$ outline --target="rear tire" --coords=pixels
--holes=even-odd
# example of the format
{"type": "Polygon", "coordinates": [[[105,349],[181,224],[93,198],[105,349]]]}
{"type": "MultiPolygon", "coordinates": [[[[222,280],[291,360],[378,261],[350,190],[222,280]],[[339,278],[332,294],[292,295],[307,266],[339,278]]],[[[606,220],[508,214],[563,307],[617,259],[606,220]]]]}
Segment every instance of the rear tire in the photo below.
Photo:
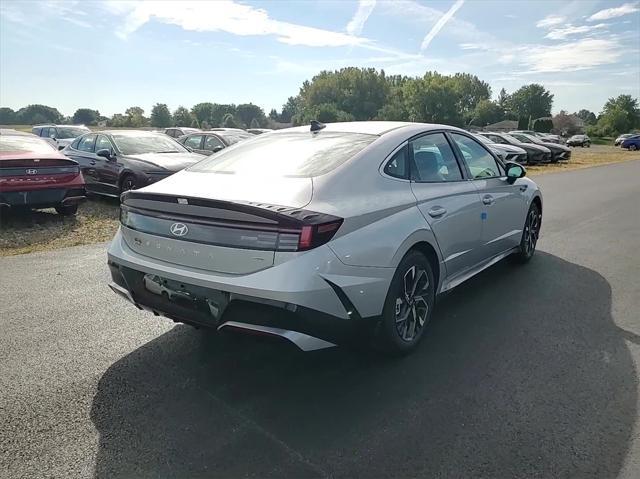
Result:
{"type": "Polygon", "coordinates": [[[78,210],[78,204],[73,204],[75,205],[64,205],[56,206],[55,209],[57,213],[63,216],[75,216],[78,210]]]}
{"type": "Polygon", "coordinates": [[[402,355],[410,353],[417,347],[431,318],[435,301],[435,283],[432,268],[427,258],[421,253],[415,250],[409,252],[402,260],[397,268],[388,291],[383,310],[382,319],[376,333],[376,347],[383,352],[394,355],[402,355]]]}
{"type": "Polygon", "coordinates": [[[535,252],[541,225],[542,217],[539,206],[534,201],[531,205],[528,211],[518,252],[514,256],[515,260],[520,263],[526,263],[531,260],[535,252]]]}

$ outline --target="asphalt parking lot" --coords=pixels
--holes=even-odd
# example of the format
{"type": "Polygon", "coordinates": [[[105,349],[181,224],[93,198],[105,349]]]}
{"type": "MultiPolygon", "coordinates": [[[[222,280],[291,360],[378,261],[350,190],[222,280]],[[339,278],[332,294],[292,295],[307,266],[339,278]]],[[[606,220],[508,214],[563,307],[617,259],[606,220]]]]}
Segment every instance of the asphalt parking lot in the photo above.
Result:
{"type": "MultiPolygon", "coordinates": [[[[409,357],[392,360],[339,348],[304,354],[285,343],[251,337],[216,336],[139,312],[108,290],[105,243],[0,259],[0,477],[182,477],[574,477],[640,477],[640,442],[638,420],[638,362],[640,358],[640,161],[536,177],[545,196],[542,236],[535,259],[523,268],[503,261],[442,299],[429,332],[418,351],[409,357]]],[[[250,310],[235,310],[234,315],[253,314],[250,310]]]]}

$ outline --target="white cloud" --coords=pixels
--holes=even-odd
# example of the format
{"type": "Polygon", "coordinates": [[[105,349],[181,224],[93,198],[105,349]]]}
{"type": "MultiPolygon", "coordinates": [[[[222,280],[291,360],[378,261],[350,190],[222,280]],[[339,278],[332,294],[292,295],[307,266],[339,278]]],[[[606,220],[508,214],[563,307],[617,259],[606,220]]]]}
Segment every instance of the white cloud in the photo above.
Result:
{"type": "Polygon", "coordinates": [[[521,48],[522,53],[521,62],[528,67],[528,71],[517,73],[521,74],[536,73],[565,72],[583,70],[606,64],[616,63],[625,52],[617,41],[609,39],[598,39],[586,38],[577,41],[551,46],[530,46],[521,48]]]}
{"type": "Polygon", "coordinates": [[[596,30],[601,29],[606,27],[608,25],[600,23],[602,24],[591,25],[575,26],[569,24],[563,28],[556,28],[549,31],[545,37],[546,38],[557,40],[565,40],[568,36],[583,33],[587,33],[596,30]]]}
{"type": "Polygon", "coordinates": [[[436,36],[444,26],[455,14],[462,6],[464,4],[464,0],[457,0],[444,15],[442,15],[429,32],[425,37],[421,45],[421,49],[422,51],[426,50],[431,42],[436,36]]]}
{"type": "Polygon", "coordinates": [[[356,12],[351,20],[348,24],[346,28],[347,33],[351,35],[360,35],[366,22],[373,11],[376,4],[376,0],[359,0],[359,4],[356,12]]]}
{"type": "Polygon", "coordinates": [[[285,22],[272,19],[264,9],[256,8],[229,0],[221,0],[214,2],[187,1],[179,2],[154,0],[142,2],[127,2],[107,1],[107,7],[113,14],[125,16],[124,22],[116,33],[123,39],[153,19],[163,23],[175,25],[189,31],[220,31],[242,36],[275,36],[280,42],[291,45],[300,45],[317,47],[362,46],[371,42],[367,39],[343,33],[285,22]]]}
{"type": "Polygon", "coordinates": [[[632,13],[640,11],[638,3],[633,4],[631,3],[627,3],[618,7],[601,10],[590,16],[586,21],[598,21],[611,19],[626,15],[632,13]]]}
{"type": "Polygon", "coordinates": [[[536,26],[540,28],[546,28],[555,26],[563,23],[567,19],[563,16],[555,15],[550,15],[537,22],[536,26]]]}

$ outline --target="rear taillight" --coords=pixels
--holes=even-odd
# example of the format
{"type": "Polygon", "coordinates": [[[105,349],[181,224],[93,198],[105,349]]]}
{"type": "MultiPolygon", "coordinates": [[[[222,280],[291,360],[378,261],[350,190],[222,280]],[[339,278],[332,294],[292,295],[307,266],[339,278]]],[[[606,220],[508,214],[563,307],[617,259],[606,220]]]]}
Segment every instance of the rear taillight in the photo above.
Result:
{"type": "Polygon", "coordinates": [[[311,225],[306,225],[302,227],[299,237],[298,246],[298,251],[303,251],[315,248],[324,244],[331,240],[340,227],[343,221],[342,219],[337,219],[337,220],[326,223],[311,225]]]}

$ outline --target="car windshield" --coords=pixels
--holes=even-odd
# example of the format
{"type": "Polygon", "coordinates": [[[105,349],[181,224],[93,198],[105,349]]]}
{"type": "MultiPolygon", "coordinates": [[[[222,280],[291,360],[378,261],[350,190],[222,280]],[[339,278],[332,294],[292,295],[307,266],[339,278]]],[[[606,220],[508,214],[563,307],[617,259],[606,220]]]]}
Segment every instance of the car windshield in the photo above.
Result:
{"type": "Polygon", "coordinates": [[[50,153],[57,150],[49,143],[41,139],[23,136],[4,136],[0,136],[0,152],[39,153],[50,153]]]}
{"type": "Polygon", "coordinates": [[[218,131],[215,133],[222,137],[230,144],[234,144],[246,139],[253,138],[256,136],[246,132],[237,131],[239,132],[233,131],[218,131]]]}
{"type": "Polygon", "coordinates": [[[188,151],[180,144],[171,138],[163,134],[133,134],[115,133],[112,136],[118,149],[125,155],[133,155],[149,153],[187,153],[188,151]]]}
{"type": "Polygon", "coordinates": [[[71,127],[57,127],[57,139],[70,139],[75,138],[88,132],[89,130],[85,128],[71,127]]]}
{"type": "Polygon", "coordinates": [[[334,132],[323,132],[316,134],[305,132],[289,132],[272,135],[253,136],[250,141],[242,142],[232,147],[225,149],[189,168],[190,171],[267,176],[309,177],[318,176],[334,169],[352,157],[378,138],[376,135],[334,132]]]}
{"type": "Polygon", "coordinates": [[[514,138],[516,141],[524,143],[534,143],[534,142],[531,138],[526,135],[517,133],[511,133],[510,136],[514,138]]]}
{"type": "Polygon", "coordinates": [[[495,143],[489,139],[479,134],[478,135],[474,135],[474,137],[483,143],[489,145],[494,145],[495,143]]]}

